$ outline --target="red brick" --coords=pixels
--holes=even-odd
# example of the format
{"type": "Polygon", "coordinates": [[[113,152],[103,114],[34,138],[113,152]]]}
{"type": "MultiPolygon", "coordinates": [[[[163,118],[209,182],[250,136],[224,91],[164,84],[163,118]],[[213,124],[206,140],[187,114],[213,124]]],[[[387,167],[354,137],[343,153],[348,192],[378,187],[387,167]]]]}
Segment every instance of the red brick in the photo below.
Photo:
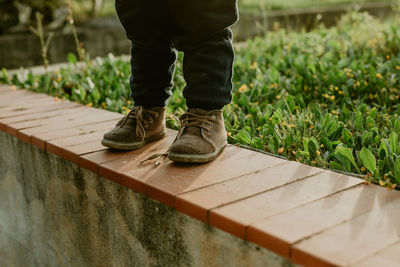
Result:
{"type": "Polygon", "coordinates": [[[84,168],[86,168],[93,171],[98,170],[100,164],[124,158],[125,160],[139,154],[148,154],[148,155],[161,152],[166,151],[171,144],[174,139],[177,132],[172,130],[167,129],[166,137],[162,139],[155,142],[150,143],[136,150],[132,151],[123,151],[103,150],[79,156],[79,165],[84,168]]]}
{"type": "MultiPolygon", "coordinates": [[[[121,175],[113,168],[109,168],[106,166],[102,166],[101,169],[99,165],[99,175],[103,177],[113,181],[117,183],[121,184],[121,175]]],[[[140,188],[131,187],[130,188],[139,192],[143,192],[138,189],[140,188]]]]}
{"type": "Polygon", "coordinates": [[[46,144],[46,148],[45,148],[47,152],[54,154],[58,156],[62,157],[62,152],[63,148],[60,147],[54,144],[55,145],[51,144],[46,144]]]}
{"type": "Polygon", "coordinates": [[[184,164],[176,164],[172,163],[168,160],[166,160],[156,168],[151,161],[144,164],[140,164],[141,161],[149,157],[149,154],[141,154],[128,160],[124,159],[108,162],[103,165],[110,169],[114,169],[125,177],[129,177],[143,182],[146,186],[145,193],[151,197],[156,196],[161,192],[165,192],[171,199],[167,202],[171,203],[174,202],[175,196],[178,194],[223,181],[229,179],[257,171],[264,168],[281,163],[283,160],[241,148],[230,146],[214,161],[210,163],[197,165],[184,164]],[[247,164],[242,164],[245,159],[247,164]]]}
{"type": "MultiPolygon", "coordinates": [[[[107,149],[101,143],[102,137],[105,131],[101,130],[92,133],[81,135],[65,138],[61,138],[53,140],[46,142],[46,148],[48,147],[49,149],[54,151],[55,154],[58,154],[65,159],[77,164],[79,164],[79,157],[86,154],[104,150],[107,149]],[[55,151],[59,149],[61,151],[55,151]]],[[[90,166],[92,169],[96,170],[96,167],[90,166]]],[[[136,150],[135,153],[139,153],[140,150],[136,150]]],[[[172,143],[172,135],[170,141],[172,143]]],[[[126,155],[122,155],[123,158],[126,155]]],[[[86,127],[90,127],[89,125],[86,127]]]]}
{"type": "Polygon", "coordinates": [[[295,263],[307,266],[317,266],[329,264],[333,265],[346,266],[354,264],[381,251],[387,247],[400,241],[400,213],[398,211],[400,207],[400,200],[395,200],[387,204],[368,213],[362,215],[342,224],[337,225],[311,237],[293,246],[292,253],[292,259],[295,263]]]}
{"type": "Polygon", "coordinates": [[[41,133],[31,136],[31,143],[43,149],[44,149],[46,141],[65,138],[76,138],[76,136],[84,135],[92,133],[97,131],[101,131],[104,133],[109,129],[113,127],[119,119],[109,121],[101,122],[92,124],[80,126],[73,128],[64,129],[41,133]]]}
{"type": "Polygon", "coordinates": [[[31,113],[37,110],[45,110],[52,106],[57,105],[51,98],[41,95],[33,95],[28,97],[24,97],[18,101],[8,100],[7,103],[3,103],[0,107],[1,113],[0,118],[3,118],[31,113]]]}
{"type": "MultiPolygon", "coordinates": [[[[13,135],[17,136],[19,131],[19,130],[43,126],[43,122],[44,124],[50,120],[57,120],[57,118],[63,118],[67,116],[65,114],[68,114],[68,118],[69,117],[73,116],[73,114],[81,112],[86,109],[83,107],[70,107],[72,108],[63,110],[64,114],[60,114],[59,116],[54,116],[50,118],[41,118],[28,120],[17,122],[8,122],[4,123],[6,126],[6,132],[13,135]]],[[[16,118],[15,115],[14,117],[10,117],[12,118],[16,118]]]]}
{"type": "Polygon", "coordinates": [[[9,108],[11,105],[11,107],[16,104],[21,105],[24,101],[28,101],[32,100],[43,99],[41,100],[52,98],[46,95],[29,92],[25,90],[15,90],[17,91],[13,91],[2,93],[0,99],[0,109],[9,108]]]}
{"type": "Polygon", "coordinates": [[[376,266],[385,267],[398,267],[400,264],[400,241],[395,244],[385,248],[379,252],[371,256],[360,262],[353,265],[351,266],[358,267],[378,267],[376,266]]]}
{"type": "MultiPolygon", "coordinates": [[[[79,154],[74,153],[73,150],[75,150],[78,145],[86,146],[95,142],[100,143],[101,137],[104,133],[103,131],[95,131],[95,132],[87,134],[72,136],[66,138],[62,138],[46,141],[45,147],[48,152],[53,153],[62,157],[67,160],[69,160],[75,163],[79,163],[78,162],[77,158],[79,154]]],[[[104,149],[104,146],[100,146],[101,149],[104,149]]]]}
{"type": "Polygon", "coordinates": [[[7,124],[20,122],[36,120],[40,119],[53,118],[53,117],[65,114],[65,112],[68,112],[77,107],[82,107],[79,104],[71,102],[67,102],[62,104],[60,103],[56,103],[52,105],[48,106],[41,106],[33,110],[36,112],[32,112],[33,109],[28,109],[26,114],[14,114],[13,116],[9,116],[5,118],[0,119],[0,123],[7,124]]]}
{"type": "MultiPolygon", "coordinates": [[[[58,116],[54,116],[49,118],[45,118],[28,121],[19,122],[13,123],[9,123],[8,125],[17,129],[23,129],[43,127],[51,127],[55,125],[61,125],[65,123],[78,122],[83,119],[90,117],[94,117],[98,116],[99,117],[105,113],[101,114],[96,110],[84,106],[80,106],[72,109],[65,110],[58,116]]],[[[110,112],[109,112],[109,114],[115,114],[110,112]]]]}
{"type": "Polygon", "coordinates": [[[290,246],[317,233],[321,232],[331,227],[349,220],[364,213],[370,212],[373,209],[378,208],[387,203],[400,198],[399,192],[393,191],[388,192],[386,189],[380,187],[361,184],[357,186],[330,196],[287,211],[260,221],[255,222],[248,227],[247,234],[247,240],[258,244],[284,256],[288,257],[290,253],[290,246]]]}
{"type": "Polygon", "coordinates": [[[122,116],[116,113],[108,112],[104,113],[95,111],[97,112],[87,112],[90,114],[80,116],[78,119],[75,115],[65,116],[61,116],[42,123],[39,127],[35,127],[23,129],[18,131],[18,138],[22,139],[24,138],[30,140],[30,136],[52,131],[64,129],[77,127],[85,125],[94,124],[100,122],[118,119],[122,116]]]}
{"type": "Polygon", "coordinates": [[[286,185],[231,204],[214,209],[210,211],[209,219],[211,224],[219,228],[244,239],[245,236],[245,230],[247,226],[254,222],[283,212],[322,198],[356,185],[362,183],[362,180],[342,175],[329,171],[325,171],[314,176],[291,183],[286,185]]]}
{"type": "Polygon", "coordinates": [[[182,194],[177,197],[177,209],[183,212],[199,219],[203,221],[207,221],[207,214],[208,210],[235,201],[272,189],[323,171],[321,169],[315,168],[305,165],[292,162],[286,161],[280,165],[264,166],[267,168],[257,172],[249,174],[219,183],[215,184],[182,194]]]}
{"type": "Polygon", "coordinates": [[[71,146],[64,146],[60,145],[60,146],[53,144],[49,143],[48,145],[46,142],[46,150],[55,154],[59,155],[66,160],[70,161],[76,164],[78,164],[78,159],[79,155],[82,155],[86,153],[89,153],[106,149],[107,148],[102,145],[101,144],[101,139],[98,140],[71,146]]]}

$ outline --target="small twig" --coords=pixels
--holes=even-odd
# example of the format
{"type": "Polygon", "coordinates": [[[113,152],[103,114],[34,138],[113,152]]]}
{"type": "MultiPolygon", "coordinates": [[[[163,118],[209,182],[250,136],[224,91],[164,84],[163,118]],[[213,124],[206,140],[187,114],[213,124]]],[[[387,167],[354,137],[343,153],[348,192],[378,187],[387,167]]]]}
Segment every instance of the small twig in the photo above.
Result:
{"type": "Polygon", "coordinates": [[[39,38],[42,52],[42,56],[44,65],[46,72],[49,64],[48,55],[48,48],[52,39],[54,35],[51,31],[45,40],[44,32],[42,23],[43,19],[43,15],[41,13],[37,12],[36,12],[35,16],[36,14],[37,29],[31,26],[29,27],[30,31],[34,34],[39,38]]]}
{"type": "Polygon", "coordinates": [[[68,4],[67,2],[69,13],[66,19],[69,25],[71,25],[73,35],[79,59],[81,61],[85,60],[86,56],[86,52],[84,48],[83,49],[83,44],[84,43],[80,42],[77,32],[74,22],[73,17],[73,13],[71,4],[71,0],[68,0],[68,4]]]}

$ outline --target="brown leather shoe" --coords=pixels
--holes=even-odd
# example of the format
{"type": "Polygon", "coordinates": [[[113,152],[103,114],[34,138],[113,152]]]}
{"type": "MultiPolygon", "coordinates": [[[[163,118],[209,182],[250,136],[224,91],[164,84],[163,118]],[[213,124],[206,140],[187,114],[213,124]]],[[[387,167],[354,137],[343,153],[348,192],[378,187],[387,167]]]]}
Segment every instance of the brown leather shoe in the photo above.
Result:
{"type": "Polygon", "coordinates": [[[192,163],[204,163],[214,160],[223,150],[227,143],[227,135],[224,124],[222,110],[215,110],[209,111],[198,109],[191,109],[181,116],[181,127],[177,137],[168,152],[168,158],[173,161],[177,162],[192,163]]]}
{"type": "Polygon", "coordinates": [[[139,148],[145,144],[162,138],[165,136],[165,107],[158,107],[147,109],[141,106],[134,106],[132,109],[127,116],[126,116],[117,123],[115,128],[105,134],[101,144],[110,148],[124,150],[133,150],[139,148]]]}

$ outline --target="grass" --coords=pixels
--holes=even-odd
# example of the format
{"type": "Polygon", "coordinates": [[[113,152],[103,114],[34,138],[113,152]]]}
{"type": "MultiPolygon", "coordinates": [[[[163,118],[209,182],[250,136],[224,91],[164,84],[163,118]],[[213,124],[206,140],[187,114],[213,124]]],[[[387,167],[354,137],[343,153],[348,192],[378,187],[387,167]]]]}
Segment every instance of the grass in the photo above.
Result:
{"type": "MultiPolygon", "coordinates": [[[[252,40],[238,50],[234,67],[235,83],[233,102],[224,109],[229,142],[251,147],[310,165],[338,170],[363,176],[367,180],[389,188],[397,188],[400,183],[400,147],[399,143],[400,121],[400,20],[380,22],[366,14],[350,13],[343,17],[337,27],[327,29],[322,26],[310,32],[288,32],[283,29],[268,33],[265,37],[252,40]]],[[[130,69],[129,62],[112,57],[88,60],[86,67],[80,68],[76,67],[76,57],[69,55],[70,66],[57,72],[41,76],[28,75],[25,80],[17,76],[9,77],[4,69],[0,82],[12,84],[34,91],[50,94],[60,98],[67,98],[89,105],[127,114],[132,103],[129,97],[129,81],[130,69]]],[[[175,80],[175,90],[167,110],[169,127],[179,128],[177,118],[185,111],[185,102],[181,93],[185,84],[181,69],[182,54],[180,56],[175,80]]]]}

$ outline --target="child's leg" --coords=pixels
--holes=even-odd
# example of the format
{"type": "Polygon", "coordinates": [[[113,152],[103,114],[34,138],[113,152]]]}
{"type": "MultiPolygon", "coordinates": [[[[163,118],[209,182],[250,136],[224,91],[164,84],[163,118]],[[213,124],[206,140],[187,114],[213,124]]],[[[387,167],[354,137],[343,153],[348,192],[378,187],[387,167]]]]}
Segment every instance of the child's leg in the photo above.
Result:
{"type": "Polygon", "coordinates": [[[148,108],[165,106],[167,98],[171,95],[172,81],[172,76],[174,72],[176,56],[176,51],[173,49],[170,34],[170,21],[165,0],[116,0],[116,9],[120,20],[125,29],[127,36],[132,41],[131,58],[131,67],[132,71],[131,82],[131,95],[136,106],[143,106],[148,108]]]}
{"type": "Polygon", "coordinates": [[[184,94],[189,108],[199,108],[207,110],[220,109],[231,101],[232,81],[232,68],[234,57],[234,51],[232,45],[232,32],[227,28],[237,21],[237,7],[236,0],[205,0],[199,1],[177,0],[170,0],[170,11],[176,27],[175,34],[174,43],[177,49],[184,51],[184,73],[187,84],[184,94]]]}
{"type": "Polygon", "coordinates": [[[131,150],[139,148],[145,144],[162,138],[165,134],[165,108],[166,100],[171,95],[172,79],[176,57],[176,53],[172,46],[170,34],[170,21],[165,0],[116,0],[116,9],[121,22],[125,29],[128,37],[132,42],[131,59],[131,67],[132,71],[131,82],[131,94],[135,103],[135,107],[121,120],[117,124],[113,129],[105,134],[102,143],[104,146],[116,149],[131,150]]]}
{"type": "Polygon", "coordinates": [[[227,135],[224,125],[224,121],[221,108],[231,101],[232,81],[232,68],[234,57],[234,53],[232,45],[232,34],[228,27],[237,20],[236,0],[200,0],[196,1],[182,0],[170,0],[170,11],[176,26],[176,32],[174,43],[177,49],[184,51],[184,74],[187,85],[183,92],[189,110],[183,115],[181,128],[177,138],[169,150],[168,158],[177,162],[204,163],[215,159],[222,151],[227,143],[227,135]]]}

